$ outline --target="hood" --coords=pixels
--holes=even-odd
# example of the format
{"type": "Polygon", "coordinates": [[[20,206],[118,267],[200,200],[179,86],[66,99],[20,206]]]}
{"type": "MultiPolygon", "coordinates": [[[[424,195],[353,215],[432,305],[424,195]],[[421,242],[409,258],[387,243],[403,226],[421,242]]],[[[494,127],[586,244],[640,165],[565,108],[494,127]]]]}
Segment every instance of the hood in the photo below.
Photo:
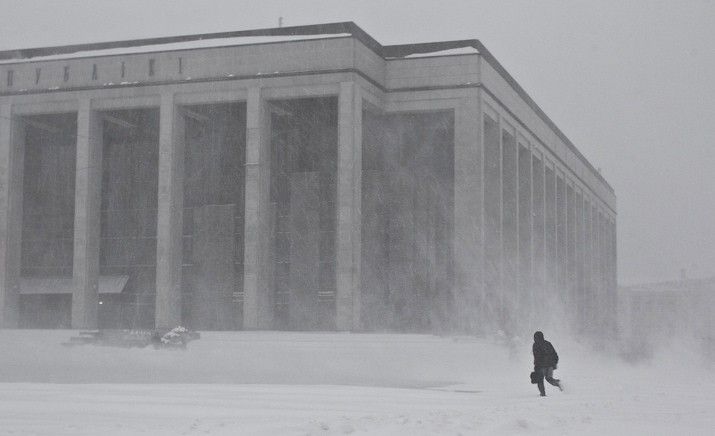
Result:
{"type": "Polygon", "coordinates": [[[545,340],[544,337],[543,333],[540,331],[536,331],[534,334],[534,341],[537,342],[542,342],[545,340]]]}

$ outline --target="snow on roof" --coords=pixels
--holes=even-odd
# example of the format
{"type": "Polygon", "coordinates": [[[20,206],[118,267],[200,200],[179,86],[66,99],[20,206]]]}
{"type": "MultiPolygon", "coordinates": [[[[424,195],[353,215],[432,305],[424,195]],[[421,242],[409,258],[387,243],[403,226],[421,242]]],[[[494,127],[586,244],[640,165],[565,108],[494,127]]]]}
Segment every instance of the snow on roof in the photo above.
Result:
{"type": "Polygon", "coordinates": [[[255,44],[285,42],[318,39],[350,37],[350,33],[332,34],[294,35],[268,36],[245,36],[225,38],[215,38],[160,44],[153,44],[138,46],[93,50],[80,51],[76,52],[27,58],[21,58],[0,60],[0,64],[44,61],[126,54],[137,54],[155,52],[203,48],[212,48],[255,44]]]}
{"type": "Polygon", "coordinates": [[[469,46],[462,47],[454,48],[450,49],[440,50],[429,52],[413,53],[408,55],[396,57],[390,57],[387,59],[394,59],[417,58],[423,57],[442,56],[460,55],[469,54],[479,54],[479,52],[476,48],[469,46]]]}

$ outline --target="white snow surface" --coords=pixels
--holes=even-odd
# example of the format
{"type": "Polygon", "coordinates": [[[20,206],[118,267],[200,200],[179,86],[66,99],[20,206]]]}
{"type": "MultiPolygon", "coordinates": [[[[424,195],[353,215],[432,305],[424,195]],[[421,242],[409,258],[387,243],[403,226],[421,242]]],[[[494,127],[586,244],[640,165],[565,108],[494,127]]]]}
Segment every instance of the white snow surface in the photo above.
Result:
{"type": "Polygon", "coordinates": [[[124,47],[94,50],[87,50],[70,53],[41,56],[30,58],[0,60],[0,64],[8,63],[31,62],[101,56],[144,53],[165,51],[204,48],[211,48],[268,43],[272,43],[318,39],[346,37],[353,36],[349,33],[334,34],[296,35],[270,36],[248,36],[224,38],[211,38],[180,42],[160,44],[152,44],[130,47],[124,47]]]}
{"type": "Polygon", "coordinates": [[[670,347],[667,355],[642,364],[629,364],[566,339],[550,338],[560,354],[560,363],[555,375],[565,381],[566,392],[547,386],[547,398],[539,398],[536,387],[527,381],[531,366],[530,341],[508,347],[483,338],[382,334],[247,332],[207,332],[198,340],[190,343],[187,350],[124,349],[89,345],[67,348],[60,345],[77,331],[0,330],[0,435],[170,435],[193,434],[220,435],[337,435],[341,434],[424,435],[522,434],[529,435],[710,435],[715,427],[715,371],[696,353],[670,347]]]}
{"type": "Polygon", "coordinates": [[[467,47],[463,47],[441,50],[430,52],[419,53],[415,53],[400,57],[390,57],[387,59],[394,60],[399,59],[441,56],[461,55],[468,54],[479,54],[479,51],[473,47],[469,46],[467,47]]]}

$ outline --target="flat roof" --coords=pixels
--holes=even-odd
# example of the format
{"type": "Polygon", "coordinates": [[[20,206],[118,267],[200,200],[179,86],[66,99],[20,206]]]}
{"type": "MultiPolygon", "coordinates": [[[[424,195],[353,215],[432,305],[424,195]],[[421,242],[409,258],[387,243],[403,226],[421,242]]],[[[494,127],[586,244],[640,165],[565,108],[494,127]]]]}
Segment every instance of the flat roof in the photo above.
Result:
{"type": "Polygon", "coordinates": [[[614,194],[613,188],[560,129],[555,124],[478,39],[472,39],[383,46],[353,22],[337,22],[333,23],[259,29],[126,40],[57,46],[30,48],[0,51],[0,63],[28,62],[51,59],[62,59],[83,54],[89,56],[89,52],[106,51],[116,53],[141,53],[151,51],[150,46],[171,46],[182,45],[206,47],[221,46],[220,40],[234,40],[241,39],[247,41],[261,37],[268,37],[276,42],[295,40],[329,38],[339,36],[351,36],[356,38],[384,59],[391,60],[432,55],[479,54],[501,75],[518,94],[576,155],[596,177],[602,183],[614,194]]]}

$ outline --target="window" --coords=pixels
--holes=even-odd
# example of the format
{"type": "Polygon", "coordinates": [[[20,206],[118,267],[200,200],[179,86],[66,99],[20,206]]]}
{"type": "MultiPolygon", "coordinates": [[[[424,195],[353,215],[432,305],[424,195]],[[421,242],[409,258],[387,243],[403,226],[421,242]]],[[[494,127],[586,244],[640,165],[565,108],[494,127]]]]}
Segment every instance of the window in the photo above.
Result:
{"type": "Polygon", "coordinates": [[[92,80],[97,80],[98,78],[98,72],[97,65],[95,64],[93,64],[92,75],[92,80]]]}
{"type": "Polygon", "coordinates": [[[149,59],[149,76],[154,76],[155,70],[155,59],[149,59]]]}
{"type": "Polygon", "coordinates": [[[8,70],[7,73],[7,87],[11,87],[13,86],[14,72],[13,70],[8,70]]]}
{"type": "Polygon", "coordinates": [[[120,72],[121,74],[121,78],[124,78],[125,76],[125,63],[123,62],[121,62],[120,72]]]}
{"type": "Polygon", "coordinates": [[[40,68],[36,68],[35,73],[35,84],[39,84],[41,76],[41,70],[40,68]]]}
{"type": "Polygon", "coordinates": [[[65,66],[64,68],[63,77],[64,82],[66,82],[69,80],[70,74],[70,68],[69,66],[65,66]]]}

